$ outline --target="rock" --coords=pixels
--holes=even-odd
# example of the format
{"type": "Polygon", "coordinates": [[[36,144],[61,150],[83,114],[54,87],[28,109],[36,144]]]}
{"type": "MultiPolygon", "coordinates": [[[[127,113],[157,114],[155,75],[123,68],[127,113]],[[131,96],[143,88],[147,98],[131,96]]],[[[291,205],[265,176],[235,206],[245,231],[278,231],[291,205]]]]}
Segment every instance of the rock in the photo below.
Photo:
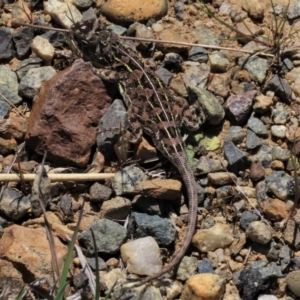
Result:
{"type": "Polygon", "coordinates": [[[202,156],[198,161],[196,166],[195,167],[195,175],[201,175],[210,173],[220,171],[223,169],[223,165],[220,159],[206,158],[208,157],[202,156]]]}
{"type": "Polygon", "coordinates": [[[151,237],[145,237],[123,244],[120,249],[122,259],[125,263],[127,265],[127,269],[129,273],[134,273],[140,275],[146,275],[150,276],[155,274],[160,271],[161,271],[162,267],[162,262],[160,258],[160,253],[159,248],[155,240],[151,237]],[[147,253],[147,255],[144,254],[147,253]]]}
{"type": "Polygon", "coordinates": [[[122,220],[126,219],[130,213],[131,209],[131,202],[130,200],[123,197],[115,197],[110,200],[106,201],[102,204],[100,214],[101,218],[105,219],[122,220]]]}
{"type": "Polygon", "coordinates": [[[274,199],[270,198],[263,202],[263,210],[266,215],[268,218],[268,220],[279,222],[288,217],[288,209],[285,203],[282,201],[278,199],[274,199]]]}
{"type": "MultiPolygon", "coordinates": [[[[165,28],[160,34],[160,39],[164,40],[163,39],[175,42],[187,42],[187,40],[185,36],[178,34],[180,33],[171,27],[169,28],[165,28]]],[[[165,52],[167,53],[170,52],[179,53],[184,52],[188,50],[188,47],[184,45],[164,44],[162,44],[158,47],[164,51],[165,52]]]]}
{"type": "Polygon", "coordinates": [[[272,147],[266,145],[262,145],[259,149],[259,151],[253,156],[251,160],[254,162],[256,162],[260,163],[262,167],[267,168],[268,168],[271,166],[272,158],[272,147]]]}
{"type": "Polygon", "coordinates": [[[96,133],[96,129],[98,122],[102,115],[108,108],[111,102],[111,98],[107,92],[104,84],[92,71],[89,64],[79,60],[69,68],[58,74],[43,85],[39,93],[30,115],[28,129],[26,135],[26,141],[27,145],[39,154],[43,155],[45,149],[48,150],[47,158],[58,163],[75,165],[82,167],[86,166],[90,158],[91,148],[95,141],[96,133]]]}
{"type": "Polygon", "coordinates": [[[259,19],[259,20],[263,19],[265,10],[266,10],[265,4],[264,2],[260,2],[256,0],[252,0],[248,1],[248,0],[246,1],[242,1],[241,4],[243,8],[249,15],[255,19],[259,19]]]}
{"type": "Polygon", "coordinates": [[[149,144],[149,142],[144,138],[143,137],[141,141],[135,148],[135,152],[133,158],[133,160],[142,161],[149,159],[155,158],[158,156],[156,148],[149,144]]]}
{"type": "Polygon", "coordinates": [[[13,38],[14,42],[16,46],[16,52],[18,59],[24,59],[24,58],[29,56],[30,52],[30,47],[32,40],[34,36],[34,29],[29,27],[27,27],[25,26],[25,27],[18,29],[16,33],[14,33],[13,38]]]}
{"type": "Polygon", "coordinates": [[[248,129],[247,131],[247,135],[246,144],[247,149],[252,150],[260,146],[262,143],[260,139],[253,131],[248,129]]]}
{"type": "Polygon", "coordinates": [[[283,237],[285,242],[289,245],[290,245],[296,250],[300,250],[300,231],[299,227],[295,222],[294,220],[290,219],[287,222],[283,237]]]}
{"type": "MultiPolygon", "coordinates": [[[[98,261],[99,269],[97,270],[102,271],[106,271],[108,267],[104,260],[100,257],[98,257],[98,261]]],[[[96,269],[96,262],[95,257],[87,257],[86,259],[88,264],[92,269],[94,272],[96,269]]]]}
{"type": "Polygon", "coordinates": [[[176,236],[176,232],[169,219],[153,215],[151,216],[144,213],[133,212],[131,215],[130,226],[138,237],[144,237],[149,235],[155,239],[160,246],[164,247],[168,246],[175,241],[176,236]]]}
{"type": "Polygon", "coordinates": [[[183,72],[182,76],[185,86],[202,87],[200,88],[205,89],[207,80],[210,73],[209,66],[205,64],[201,64],[194,62],[184,62],[183,65],[184,72],[183,72]]]}
{"type": "Polygon", "coordinates": [[[192,33],[199,44],[207,44],[217,46],[220,44],[220,39],[214,34],[215,33],[211,30],[212,29],[201,23],[198,23],[196,27],[192,31],[192,33]]]}
{"type": "Polygon", "coordinates": [[[3,27],[1,27],[0,30],[0,61],[2,62],[6,62],[10,60],[14,57],[15,51],[14,53],[14,48],[12,40],[13,40],[12,34],[10,29],[3,27]]]}
{"type": "Polygon", "coordinates": [[[245,131],[239,126],[231,126],[225,138],[225,141],[230,141],[234,143],[234,144],[238,144],[242,143],[246,135],[245,131]]]}
{"type": "Polygon", "coordinates": [[[224,106],[225,108],[226,114],[229,119],[235,124],[241,124],[245,123],[249,116],[252,108],[253,99],[258,91],[254,90],[253,91],[249,91],[244,93],[240,95],[233,95],[229,96],[224,106]]]}
{"type": "Polygon", "coordinates": [[[230,92],[230,88],[231,76],[229,73],[219,74],[216,73],[209,82],[207,89],[209,91],[213,93],[215,94],[213,95],[219,96],[224,98],[227,97],[230,92]]]}
{"type": "Polygon", "coordinates": [[[231,142],[229,141],[225,141],[224,144],[224,155],[228,162],[228,169],[235,174],[239,174],[239,171],[243,171],[247,168],[249,164],[248,159],[246,154],[238,148],[231,142]]]}
{"type": "Polygon", "coordinates": [[[180,71],[182,68],[183,58],[177,53],[167,53],[164,58],[163,62],[162,63],[164,67],[168,70],[180,71]]]}
{"type": "Polygon", "coordinates": [[[242,214],[240,221],[240,224],[243,229],[246,230],[250,223],[254,222],[252,221],[257,221],[259,218],[259,216],[255,213],[248,211],[244,211],[242,214]]]}
{"type": "Polygon", "coordinates": [[[236,179],[236,178],[235,174],[227,172],[214,172],[216,173],[212,173],[208,174],[208,178],[210,182],[214,185],[219,185],[217,186],[229,184],[235,181],[236,179]]]}
{"type": "Polygon", "coordinates": [[[299,17],[300,13],[300,3],[297,1],[292,2],[288,7],[287,14],[288,19],[291,20],[295,19],[295,18],[299,17]]]}
{"type": "Polygon", "coordinates": [[[254,181],[256,182],[259,181],[264,178],[265,174],[265,170],[264,169],[260,163],[252,163],[250,169],[250,178],[254,181]]]}
{"type": "Polygon", "coordinates": [[[253,108],[254,111],[258,113],[263,114],[271,110],[271,109],[273,105],[273,97],[269,97],[271,96],[261,94],[255,97],[255,102],[253,108]]]}
{"type": "Polygon", "coordinates": [[[146,21],[152,18],[158,20],[167,13],[167,1],[163,0],[155,0],[149,3],[144,2],[138,2],[135,0],[109,0],[101,6],[101,11],[104,16],[111,21],[120,24],[132,23],[137,22],[146,21]]]}
{"type": "Polygon", "coordinates": [[[198,261],[196,257],[190,257],[184,256],[179,265],[176,274],[176,279],[180,280],[181,281],[185,281],[189,279],[192,275],[194,275],[197,269],[198,261]]]}
{"type": "MultiPolygon", "coordinates": [[[[101,280],[109,290],[112,290],[114,287],[116,282],[119,282],[122,287],[122,284],[126,282],[126,277],[124,273],[120,268],[115,268],[117,269],[113,269],[107,273],[108,272],[104,272],[104,275],[100,274],[101,278],[101,280]]],[[[115,294],[115,289],[114,292],[115,294]]]]}
{"type": "Polygon", "coordinates": [[[226,72],[230,62],[223,52],[219,51],[213,51],[209,56],[209,58],[211,70],[212,73],[222,73],[226,72]]]}
{"type": "Polygon", "coordinates": [[[158,68],[155,72],[155,73],[162,82],[167,86],[168,86],[173,76],[173,74],[168,70],[165,68],[162,67],[158,68]]]}
{"type": "Polygon", "coordinates": [[[143,181],[136,185],[133,191],[131,192],[134,194],[140,194],[143,190],[143,194],[154,198],[160,199],[164,199],[173,201],[180,198],[181,194],[181,190],[182,184],[180,181],[171,179],[155,179],[151,180],[147,180],[143,181]]]}
{"type": "Polygon", "coordinates": [[[111,254],[115,253],[120,250],[121,245],[123,244],[127,236],[125,228],[117,223],[110,220],[104,219],[95,219],[89,228],[83,231],[79,234],[78,239],[87,249],[90,255],[93,255],[96,251],[104,254],[111,254]],[[93,240],[91,234],[91,228],[93,231],[95,236],[96,244],[96,248],[95,250],[93,240]]]}
{"type": "Polygon", "coordinates": [[[271,127],[271,132],[273,136],[279,138],[283,138],[281,139],[285,138],[287,129],[286,126],[282,125],[274,125],[272,126],[271,127]]]}
{"type": "Polygon", "coordinates": [[[286,278],[286,282],[289,289],[298,297],[300,297],[300,289],[299,285],[300,275],[300,270],[298,270],[289,273],[286,278]]]}
{"type": "Polygon", "coordinates": [[[182,300],[217,300],[222,299],[225,292],[225,280],[219,276],[214,274],[198,274],[193,276],[188,280],[184,286],[183,291],[181,297],[182,300]]]}
{"type": "Polygon", "coordinates": [[[264,137],[264,138],[268,136],[268,132],[265,126],[261,120],[252,116],[248,119],[247,125],[253,132],[259,136],[264,137]]]}
{"type": "Polygon", "coordinates": [[[210,260],[206,258],[204,258],[202,262],[198,265],[198,273],[208,273],[215,274],[215,272],[213,268],[213,266],[210,260]]]}
{"type": "Polygon", "coordinates": [[[101,202],[105,201],[109,200],[112,194],[112,189],[108,187],[97,182],[96,182],[90,187],[89,191],[90,197],[90,201],[94,202],[98,202],[103,203],[101,202]]]}
{"type": "Polygon", "coordinates": [[[24,97],[31,99],[33,99],[36,95],[41,87],[43,82],[47,81],[56,75],[56,72],[54,68],[50,66],[44,66],[46,67],[33,68],[29,70],[25,76],[21,79],[19,87],[19,94],[24,97]]]}
{"type": "Polygon", "coordinates": [[[34,57],[35,58],[30,58],[20,61],[15,70],[19,80],[20,80],[26,75],[29,70],[33,68],[37,68],[41,67],[42,63],[42,61],[40,58],[34,57]]]}
{"type": "MultiPolygon", "coordinates": [[[[53,284],[53,273],[52,258],[49,249],[49,243],[46,232],[44,228],[29,228],[17,225],[12,225],[4,229],[4,234],[1,239],[1,243],[0,256],[5,258],[8,261],[13,263],[17,270],[21,273],[25,283],[28,284],[37,279],[46,277],[47,281],[53,284]],[[38,236],[38,242],[36,241],[38,236]]],[[[54,247],[59,264],[59,268],[62,268],[65,256],[67,253],[67,247],[61,243],[58,238],[54,236],[54,247]]]]}
{"type": "Polygon", "coordinates": [[[60,1],[56,0],[48,0],[48,1],[44,3],[44,12],[49,14],[54,20],[64,28],[70,29],[71,26],[75,23],[82,21],[82,16],[79,10],[71,3],[64,3],[60,1]]]}
{"type": "Polygon", "coordinates": [[[7,217],[13,220],[19,220],[23,218],[28,212],[31,207],[31,203],[29,199],[21,194],[17,191],[13,189],[7,188],[5,188],[2,195],[0,205],[0,211],[7,217]]]}
{"type": "Polygon", "coordinates": [[[135,186],[142,182],[143,181],[147,178],[144,172],[139,168],[133,165],[125,167],[122,171],[117,171],[112,181],[112,188],[117,196],[122,194],[131,193],[135,190],[135,186]]]}
{"type": "Polygon", "coordinates": [[[200,230],[195,234],[192,241],[194,246],[200,251],[203,252],[213,251],[217,249],[218,248],[224,248],[230,245],[233,241],[233,236],[232,231],[229,226],[224,224],[218,223],[217,222],[214,226],[208,229],[200,230]]]}
{"type": "Polygon", "coordinates": [[[247,237],[248,237],[254,242],[265,245],[266,244],[271,241],[272,235],[271,230],[269,226],[267,226],[264,222],[260,221],[254,221],[250,223],[246,229],[246,231],[247,237]]]}
{"type": "Polygon", "coordinates": [[[267,91],[271,91],[275,92],[275,95],[281,100],[287,103],[289,103],[291,102],[291,98],[292,92],[291,88],[285,80],[277,75],[277,74],[273,76],[271,80],[267,82],[263,91],[265,94],[267,91]]]}
{"type": "Polygon", "coordinates": [[[196,105],[199,105],[205,112],[207,120],[210,124],[214,125],[218,125],[223,119],[225,115],[224,109],[222,107],[220,103],[214,95],[204,89],[191,86],[188,86],[188,91],[190,99],[194,99],[196,103],[196,105]]]}
{"type": "Polygon", "coordinates": [[[206,49],[205,49],[201,47],[196,46],[192,46],[188,52],[189,60],[201,63],[206,63],[208,60],[208,55],[206,49]]]}
{"type": "Polygon", "coordinates": [[[44,62],[49,63],[51,62],[54,55],[54,48],[47,39],[43,38],[40,36],[36,36],[33,40],[31,46],[32,52],[37,56],[43,60],[44,62]]]}
{"type": "Polygon", "coordinates": [[[272,113],[273,120],[275,124],[280,125],[285,125],[290,119],[290,113],[285,109],[284,108],[281,103],[277,102],[275,108],[273,108],[272,113]]]}
{"type": "Polygon", "coordinates": [[[83,10],[88,8],[91,7],[94,1],[95,0],[75,0],[74,2],[75,6],[82,10],[83,8],[83,10]]]}

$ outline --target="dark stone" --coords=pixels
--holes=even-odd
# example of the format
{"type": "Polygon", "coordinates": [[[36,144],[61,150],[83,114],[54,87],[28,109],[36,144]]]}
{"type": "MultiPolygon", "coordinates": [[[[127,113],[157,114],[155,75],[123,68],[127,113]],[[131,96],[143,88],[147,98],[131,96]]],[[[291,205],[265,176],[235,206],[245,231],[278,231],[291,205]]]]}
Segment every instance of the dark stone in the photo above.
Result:
{"type": "Polygon", "coordinates": [[[210,260],[206,258],[204,258],[202,262],[198,265],[198,273],[208,273],[215,274],[215,272],[213,268],[212,264],[210,260]]]}
{"type": "Polygon", "coordinates": [[[249,162],[246,154],[238,148],[230,141],[225,141],[224,146],[224,155],[228,162],[228,169],[235,174],[238,175],[239,171],[243,171],[248,168],[249,164],[249,162]]]}
{"type": "Polygon", "coordinates": [[[240,223],[241,227],[245,230],[251,222],[256,221],[259,219],[259,216],[256,214],[249,211],[244,211],[242,214],[240,221],[240,223]]]}
{"type": "Polygon", "coordinates": [[[21,28],[13,35],[13,39],[15,43],[16,47],[17,58],[20,59],[22,59],[30,55],[31,49],[32,40],[34,36],[34,29],[29,27],[25,27],[27,26],[21,28]]]}
{"type": "Polygon", "coordinates": [[[3,27],[0,27],[0,61],[3,62],[7,62],[13,58],[15,53],[14,50],[13,44],[13,40],[11,32],[7,29],[3,27]]]}

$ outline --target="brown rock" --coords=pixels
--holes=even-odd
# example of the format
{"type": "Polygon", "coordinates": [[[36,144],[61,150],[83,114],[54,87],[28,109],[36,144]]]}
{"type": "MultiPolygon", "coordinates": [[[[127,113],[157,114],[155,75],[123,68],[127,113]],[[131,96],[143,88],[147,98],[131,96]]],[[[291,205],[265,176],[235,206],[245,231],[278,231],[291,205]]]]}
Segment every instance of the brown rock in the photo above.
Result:
{"type": "Polygon", "coordinates": [[[28,120],[26,117],[18,116],[10,116],[8,120],[9,122],[9,124],[8,133],[12,135],[15,139],[22,140],[23,140],[26,133],[28,124],[28,120]]]}
{"type": "Polygon", "coordinates": [[[231,75],[226,73],[224,74],[214,74],[211,81],[210,82],[207,89],[211,92],[212,92],[216,95],[223,97],[227,97],[229,93],[230,89],[230,87],[231,75]]]}
{"type": "Polygon", "coordinates": [[[0,153],[1,155],[5,155],[11,153],[16,148],[17,144],[16,140],[9,134],[5,133],[6,134],[1,134],[0,139],[0,153]]]}
{"type": "Polygon", "coordinates": [[[165,0],[153,0],[149,1],[129,0],[108,0],[101,8],[101,12],[109,19],[114,22],[123,24],[126,23],[131,23],[141,21],[146,21],[150,19],[150,18],[159,19],[167,13],[168,6],[168,2],[165,0]]]}
{"type": "Polygon", "coordinates": [[[142,161],[151,159],[157,157],[157,153],[156,148],[150,145],[146,139],[142,138],[141,142],[136,146],[135,153],[133,160],[140,160],[142,161]]]}
{"type": "Polygon", "coordinates": [[[97,125],[100,119],[107,110],[112,101],[111,94],[108,94],[105,83],[93,73],[89,64],[79,60],[70,67],[52,78],[43,84],[32,110],[26,135],[26,139],[27,145],[41,155],[47,150],[48,152],[47,158],[61,164],[69,164],[81,167],[85,167],[89,160],[92,146],[95,142],[97,125]]]}
{"type": "Polygon", "coordinates": [[[262,205],[264,213],[269,217],[267,218],[273,221],[280,221],[288,217],[288,210],[285,202],[282,201],[278,199],[274,199],[270,198],[266,200],[265,200],[262,205]]]}
{"type": "Polygon", "coordinates": [[[265,170],[264,169],[260,163],[252,163],[250,169],[250,178],[254,181],[258,181],[264,178],[265,174],[265,170]]]}
{"type": "Polygon", "coordinates": [[[217,300],[222,299],[225,292],[225,281],[220,276],[213,274],[204,273],[202,274],[198,274],[191,277],[186,283],[183,289],[181,297],[182,300],[217,300]]]}
{"type": "Polygon", "coordinates": [[[166,180],[159,179],[156,179],[152,180],[147,180],[143,181],[135,187],[135,191],[133,192],[140,194],[142,190],[144,195],[155,198],[159,199],[174,200],[179,199],[181,195],[181,189],[182,185],[180,181],[171,179],[164,179],[166,180]]]}
{"type": "MultiPolygon", "coordinates": [[[[13,264],[22,275],[25,283],[29,283],[38,278],[46,277],[51,283],[53,278],[53,272],[52,261],[47,238],[46,233],[44,228],[38,228],[34,229],[16,225],[12,225],[4,229],[4,233],[1,239],[0,258],[2,258],[13,263],[13,264]]],[[[67,247],[62,244],[58,238],[54,237],[55,246],[55,250],[60,266],[62,268],[63,260],[67,252],[67,247]]]]}

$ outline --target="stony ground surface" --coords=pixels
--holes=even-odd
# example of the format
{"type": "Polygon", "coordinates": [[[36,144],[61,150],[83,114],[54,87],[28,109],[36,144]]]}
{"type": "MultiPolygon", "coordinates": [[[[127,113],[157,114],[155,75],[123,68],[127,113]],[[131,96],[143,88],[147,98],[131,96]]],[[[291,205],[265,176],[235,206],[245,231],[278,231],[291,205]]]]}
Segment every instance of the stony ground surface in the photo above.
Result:
{"type": "MultiPolygon", "coordinates": [[[[41,187],[47,207],[46,215],[55,236],[55,247],[60,267],[67,250],[67,236],[72,236],[81,206],[85,203],[78,241],[90,267],[95,270],[94,252],[99,253],[102,296],[117,282],[111,299],[158,299],[209,300],[300,299],[300,239],[298,201],[300,192],[294,175],[300,153],[300,74],[299,29],[300,1],[225,1],[215,0],[206,6],[200,1],[109,1],[75,0],[64,3],[56,0],[11,3],[0,0],[0,149],[2,173],[35,173],[47,148],[46,170],[53,173],[116,173],[115,177],[104,182],[50,182],[44,179],[41,187]],[[126,45],[137,50],[145,64],[154,70],[163,82],[178,95],[188,98],[201,107],[205,116],[200,130],[189,134],[186,142],[187,152],[199,186],[199,208],[198,223],[191,247],[174,274],[169,274],[147,287],[125,290],[121,283],[158,272],[171,258],[173,253],[180,245],[185,233],[187,208],[184,189],[175,168],[165,161],[145,136],[139,145],[130,145],[123,137],[127,122],[126,109],[116,88],[94,75],[88,63],[78,59],[68,38],[61,32],[17,26],[13,22],[23,22],[68,29],[73,23],[97,17],[120,35],[203,44],[195,46],[126,41],[126,45]],[[90,227],[95,231],[96,250],[92,241],[90,227]],[[215,17],[208,17],[207,8],[215,17]]],[[[38,183],[3,183],[0,205],[0,299],[14,299],[24,284],[45,277],[44,288],[49,289],[53,279],[50,251],[44,227],[44,220],[38,200],[38,183]]],[[[74,257],[69,284],[66,289],[67,296],[80,291],[82,299],[93,299],[79,257],[74,257]]],[[[26,299],[38,299],[31,291],[26,299]]]]}

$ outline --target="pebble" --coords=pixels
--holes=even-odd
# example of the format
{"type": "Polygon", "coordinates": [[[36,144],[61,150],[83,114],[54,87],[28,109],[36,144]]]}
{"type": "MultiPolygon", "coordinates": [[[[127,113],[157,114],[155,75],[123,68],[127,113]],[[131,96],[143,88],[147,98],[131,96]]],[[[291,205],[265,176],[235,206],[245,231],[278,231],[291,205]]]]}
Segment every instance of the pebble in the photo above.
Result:
{"type": "Polygon", "coordinates": [[[121,246],[120,251],[122,259],[127,267],[127,271],[134,274],[151,276],[158,272],[162,269],[162,262],[160,256],[160,251],[158,246],[155,240],[151,237],[140,238],[126,243],[121,246]],[[147,253],[147,255],[144,254],[147,253]]]}
{"type": "Polygon", "coordinates": [[[192,33],[195,39],[201,44],[207,44],[217,46],[221,43],[220,42],[219,38],[214,35],[213,31],[202,24],[196,24],[198,25],[194,27],[196,28],[192,30],[192,33]]]}
{"type": "Polygon", "coordinates": [[[263,114],[271,110],[273,105],[273,97],[269,97],[271,96],[261,94],[255,97],[255,102],[253,106],[253,110],[258,113],[263,114]]]}
{"type": "Polygon", "coordinates": [[[158,68],[155,72],[155,73],[163,83],[167,86],[168,86],[173,76],[173,74],[168,70],[165,68],[162,67],[158,68]]]}
{"type": "Polygon", "coordinates": [[[228,163],[228,167],[229,171],[234,173],[234,174],[238,175],[239,171],[243,171],[247,168],[249,163],[247,155],[237,147],[231,142],[229,141],[225,141],[224,146],[224,157],[227,159],[228,163]]]}
{"type": "Polygon", "coordinates": [[[199,175],[208,174],[208,173],[221,171],[223,168],[223,162],[219,159],[208,158],[204,156],[202,156],[198,161],[196,166],[195,167],[195,175],[199,175]]]}
{"type": "Polygon", "coordinates": [[[261,146],[262,143],[260,138],[251,130],[248,129],[247,132],[246,145],[247,149],[252,150],[260,146],[261,146]]]}
{"type": "Polygon", "coordinates": [[[16,73],[19,80],[21,80],[27,73],[30,69],[34,68],[38,68],[42,66],[42,59],[41,59],[37,57],[33,57],[35,58],[30,58],[20,61],[15,70],[16,73]]]}
{"type": "Polygon", "coordinates": [[[205,229],[197,231],[193,238],[193,244],[199,251],[204,252],[213,251],[219,248],[224,248],[230,245],[233,241],[233,236],[232,231],[228,225],[219,223],[216,223],[214,226],[208,229],[205,229]]]}
{"type": "Polygon", "coordinates": [[[162,32],[164,29],[163,25],[158,23],[154,23],[153,25],[152,23],[152,30],[157,33],[162,32]]]}
{"type": "Polygon", "coordinates": [[[285,125],[290,119],[290,115],[288,111],[283,107],[281,103],[277,102],[275,107],[272,111],[272,115],[274,123],[278,125],[285,125]]]}
{"type": "Polygon", "coordinates": [[[120,250],[121,245],[125,242],[127,235],[126,229],[122,226],[117,223],[110,220],[104,219],[95,219],[89,228],[83,231],[79,234],[78,239],[84,246],[88,251],[90,255],[94,255],[95,252],[99,252],[105,254],[113,254],[120,250]],[[96,249],[95,249],[91,233],[91,229],[93,230],[96,242],[96,249]]]}
{"type": "Polygon", "coordinates": [[[60,1],[56,0],[48,0],[48,1],[44,3],[44,12],[48,14],[59,24],[64,28],[69,29],[75,23],[82,21],[82,15],[78,9],[71,3],[64,3],[60,1]]]}
{"type": "Polygon", "coordinates": [[[188,56],[189,60],[201,63],[207,63],[208,59],[208,55],[206,49],[205,49],[201,47],[196,46],[192,46],[189,51],[188,54],[188,56]]]}
{"type": "Polygon", "coordinates": [[[261,20],[264,16],[264,11],[265,13],[266,7],[265,2],[261,2],[256,0],[248,0],[246,1],[242,1],[241,4],[243,8],[247,13],[248,11],[249,16],[253,17],[255,19],[261,20]]]}
{"type": "Polygon", "coordinates": [[[271,132],[274,137],[281,138],[285,138],[287,129],[286,126],[282,125],[274,125],[272,126],[271,127],[271,132]]]}
{"type": "Polygon", "coordinates": [[[158,20],[167,13],[168,6],[166,0],[156,0],[149,2],[142,2],[134,0],[111,0],[104,3],[101,7],[101,11],[104,16],[109,20],[113,21],[118,24],[126,24],[130,23],[146,21],[152,18],[158,20]]]}
{"type": "Polygon", "coordinates": [[[208,178],[210,182],[214,185],[220,186],[233,183],[236,178],[235,174],[234,174],[227,172],[214,172],[216,173],[212,173],[208,174],[208,178]]]}
{"type": "Polygon", "coordinates": [[[269,198],[262,203],[263,211],[265,213],[269,220],[277,222],[279,222],[288,217],[289,214],[288,211],[286,204],[282,200],[269,198]]]}
{"type": "Polygon", "coordinates": [[[286,282],[288,287],[296,296],[300,297],[300,288],[299,284],[300,276],[300,270],[298,270],[289,273],[286,278],[286,282]]]}
{"type": "Polygon", "coordinates": [[[18,29],[16,33],[14,33],[13,38],[16,48],[16,52],[18,60],[19,59],[23,59],[27,57],[30,53],[30,46],[32,42],[32,40],[34,36],[34,29],[29,27],[26,27],[25,25],[25,27],[18,29]]]}
{"type": "Polygon", "coordinates": [[[252,163],[250,168],[250,172],[249,174],[251,179],[256,182],[259,181],[264,178],[265,174],[265,170],[264,169],[260,163],[252,163]]]}
{"type": "Polygon", "coordinates": [[[259,217],[256,213],[249,211],[244,211],[241,216],[240,220],[240,224],[242,229],[246,230],[250,223],[254,222],[252,221],[256,221],[260,218],[259,217]]]}
{"type": "Polygon", "coordinates": [[[6,62],[12,59],[14,56],[15,55],[14,48],[12,40],[13,40],[11,29],[0,27],[0,61],[2,62],[6,62]]]}
{"type": "Polygon", "coordinates": [[[40,36],[36,36],[32,41],[31,48],[33,53],[40,58],[46,63],[50,63],[53,58],[54,54],[54,48],[47,39],[45,39],[40,36]]]}
{"type": "Polygon", "coordinates": [[[215,272],[213,268],[213,266],[211,262],[208,258],[204,258],[200,264],[198,266],[198,273],[208,273],[215,274],[215,272]]]}
{"type": "Polygon", "coordinates": [[[271,230],[264,222],[260,221],[254,221],[250,223],[246,229],[246,233],[247,237],[251,239],[254,242],[265,245],[266,244],[271,241],[272,235],[271,230]]]}
{"type": "Polygon", "coordinates": [[[208,85],[207,90],[214,93],[214,95],[224,98],[228,96],[230,92],[230,85],[231,77],[229,73],[225,73],[221,74],[215,73],[213,77],[211,79],[208,85]]]}
{"type": "Polygon", "coordinates": [[[259,151],[252,157],[252,161],[260,163],[262,167],[267,168],[268,168],[271,166],[272,158],[272,147],[266,145],[262,145],[259,149],[259,151]]]}
{"type": "Polygon", "coordinates": [[[222,299],[225,292],[225,280],[219,276],[215,274],[198,274],[189,278],[189,280],[185,283],[181,297],[182,300],[197,300],[201,299],[206,300],[204,299],[217,300],[222,299]]]}
{"type": "Polygon", "coordinates": [[[295,222],[294,220],[290,219],[287,222],[284,232],[284,233],[283,237],[285,242],[296,250],[300,250],[300,232],[299,227],[295,222]]]}
{"type": "Polygon", "coordinates": [[[93,4],[94,0],[74,0],[74,2],[73,2],[76,7],[82,10],[87,9],[93,4]]]}
{"type": "Polygon", "coordinates": [[[115,197],[111,199],[104,202],[101,206],[100,214],[101,218],[106,219],[121,220],[125,220],[128,216],[130,214],[131,208],[131,202],[129,199],[122,197],[115,197]]]}
{"type": "Polygon", "coordinates": [[[284,149],[279,146],[274,146],[272,149],[272,159],[274,160],[287,161],[291,156],[291,151],[288,149],[284,149]]]}
{"type": "Polygon", "coordinates": [[[268,132],[266,128],[266,127],[261,120],[255,117],[251,116],[248,120],[247,125],[254,133],[261,137],[267,138],[266,137],[268,136],[268,132]]]}
{"type": "Polygon", "coordinates": [[[225,54],[219,51],[216,51],[209,54],[209,59],[211,71],[213,73],[222,73],[226,72],[230,62],[229,61],[225,54]]]}
{"type": "Polygon", "coordinates": [[[244,139],[246,136],[246,134],[242,127],[238,126],[231,126],[226,136],[225,137],[225,141],[230,141],[237,145],[238,144],[242,143],[244,139]]]}
{"type": "Polygon", "coordinates": [[[175,241],[176,236],[176,232],[169,219],[160,217],[155,215],[148,215],[144,213],[132,212],[130,221],[131,227],[135,229],[136,233],[139,237],[152,236],[157,242],[160,246],[164,247],[168,246],[175,241]]]}
{"type": "Polygon", "coordinates": [[[57,74],[54,68],[50,66],[44,66],[46,67],[33,68],[29,70],[25,76],[21,79],[19,87],[19,94],[24,97],[31,99],[33,99],[36,95],[42,85],[42,83],[48,80],[57,74]]]}
{"type": "Polygon", "coordinates": [[[290,103],[291,101],[292,90],[291,88],[286,81],[286,80],[280,77],[277,74],[273,76],[271,80],[267,82],[263,91],[265,93],[269,91],[273,91],[278,98],[287,103],[290,103]]]}
{"type": "Polygon", "coordinates": [[[3,194],[1,198],[0,206],[0,210],[4,216],[16,221],[21,219],[26,216],[31,208],[31,204],[30,199],[24,196],[15,190],[9,188],[5,188],[3,194]]]}
{"type": "Polygon", "coordinates": [[[97,182],[96,182],[89,188],[90,200],[92,202],[98,202],[103,203],[101,202],[105,201],[109,200],[112,194],[112,189],[108,187],[97,182]]]}
{"type": "Polygon", "coordinates": [[[188,280],[191,276],[195,274],[197,269],[198,263],[198,261],[196,257],[190,257],[184,256],[179,265],[178,270],[177,268],[176,278],[177,280],[184,281],[188,280]]]}

